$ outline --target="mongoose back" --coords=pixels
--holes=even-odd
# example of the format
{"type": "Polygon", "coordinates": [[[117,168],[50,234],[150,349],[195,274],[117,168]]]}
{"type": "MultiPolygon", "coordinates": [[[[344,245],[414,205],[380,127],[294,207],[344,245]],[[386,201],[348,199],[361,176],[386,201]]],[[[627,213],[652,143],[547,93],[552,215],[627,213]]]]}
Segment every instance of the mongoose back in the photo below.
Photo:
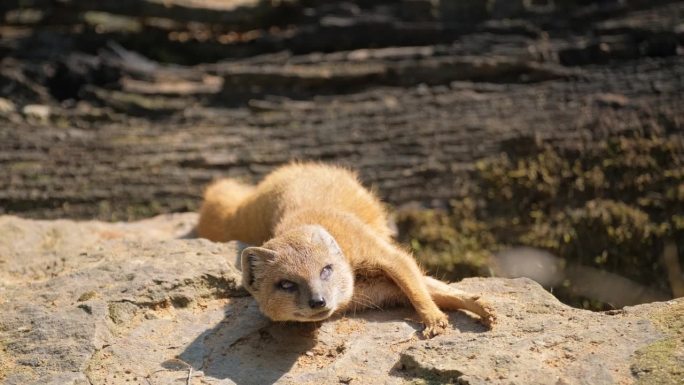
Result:
{"type": "Polygon", "coordinates": [[[494,318],[490,311],[474,297],[462,293],[442,282],[424,275],[413,258],[393,242],[386,212],[378,198],[360,184],[355,174],[340,167],[314,163],[293,163],[275,170],[256,186],[251,186],[229,179],[220,180],[210,185],[205,192],[197,229],[199,236],[215,241],[239,240],[259,247],[248,247],[242,251],[241,260],[244,287],[255,297],[263,314],[276,321],[320,321],[338,312],[390,305],[409,303],[415,308],[425,326],[423,334],[428,337],[443,333],[448,325],[448,318],[439,308],[447,310],[466,309],[480,316],[482,321],[489,326],[494,318]]]}

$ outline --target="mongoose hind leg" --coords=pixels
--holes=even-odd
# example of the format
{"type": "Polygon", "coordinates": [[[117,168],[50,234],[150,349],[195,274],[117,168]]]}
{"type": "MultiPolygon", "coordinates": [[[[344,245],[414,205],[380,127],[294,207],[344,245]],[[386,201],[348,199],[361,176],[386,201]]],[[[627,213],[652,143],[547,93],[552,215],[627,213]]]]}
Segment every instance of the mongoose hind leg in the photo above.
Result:
{"type": "Polygon", "coordinates": [[[230,230],[228,224],[243,201],[254,192],[255,187],[250,185],[245,184],[233,179],[221,179],[210,184],[206,189],[204,193],[204,199],[200,211],[200,215],[196,229],[199,236],[215,242],[223,242],[238,239],[230,230]]]}
{"type": "Polygon", "coordinates": [[[352,300],[346,310],[353,312],[371,309],[381,310],[389,307],[410,305],[408,299],[395,283],[383,275],[375,275],[371,277],[363,276],[356,278],[352,300]]]}
{"type": "Polygon", "coordinates": [[[425,280],[431,296],[439,308],[446,310],[467,310],[476,314],[480,317],[483,324],[489,327],[494,323],[495,319],[491,308],[481,301],[478,296],[468,294],[450,286],[443,282],[426,275],[425,280]]]}

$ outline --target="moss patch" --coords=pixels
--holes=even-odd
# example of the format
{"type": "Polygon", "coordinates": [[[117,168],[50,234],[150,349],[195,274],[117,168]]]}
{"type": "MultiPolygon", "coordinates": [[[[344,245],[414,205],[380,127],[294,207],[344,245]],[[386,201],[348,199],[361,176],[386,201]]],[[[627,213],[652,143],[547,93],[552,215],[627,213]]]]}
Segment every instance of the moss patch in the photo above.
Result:
{"type": "MultiPolygon", "coordinates": [[[[503,145],[502,154],[477,161],[471,176],[477,186],[461,201],[452,201],[444,211],[426,210],[408,210],[398,215],[401,241],[409,245],[418,259],[433,273],[453,279],[488,274],[489,252],[512,246],[530,246],[544,249],[563,259],[566,266],[577,265],[588,266],[612,272],[664,293],[670,292],[666,269],[661,258],[665,242],[674,240],[679,251],[680,264],[684,264],[684,137],[652,130],[648,132],[627,133],[622,136],[580,141],[572,148],[529,138],[519,138],[503,145]]],[[[561,300],[576,306],[604,309],[603,305],[586,299],[568,297],[561,300]]]]}
{"type": "Polygon", "coordinates": [[[684,384],[684,302],[680,301],[677,305],[668,308],[668,309],[656,312],[650,317],[656,325],[667,337],[638,350],[635,354],[631,368],[632,372],[637,378],[637,384],[684,384]]]}
{"type": "Polygon", "coordinates": [[[476,205],[472,199],[452,202],[448,211],[441,210],[408,209],[400,210],[397,214],[397,220],[400,242],[409,245],[412,251],[422,265],[433,274],[442,278],[454,280],[467,276],[489,275],[490,256],[495,244],[494,238],[487,228],[486,224],[476,219],[474,212],[476,205]]]}
{"type": "Polygon", "coordinates": [[[659,263],[659,255],[655,247],[657,236],[657,227],[644,211],[621,202],[597,199],[586,202],[582,207],[564,210],[550,217],[544,217],[533,224],[518,240],[523,244],[547,249],[573,263],[605,269],[637,281],[654,282],[664,277],[665,273],[659,263]]]}

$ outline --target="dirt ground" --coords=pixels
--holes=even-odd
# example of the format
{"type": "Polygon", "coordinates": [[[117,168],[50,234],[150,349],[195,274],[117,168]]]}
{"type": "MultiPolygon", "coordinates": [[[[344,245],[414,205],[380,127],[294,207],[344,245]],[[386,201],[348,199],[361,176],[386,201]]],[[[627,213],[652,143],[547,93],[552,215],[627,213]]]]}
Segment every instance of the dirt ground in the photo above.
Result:
{"type": "Polygon", "coordinates": [[[34,218],[94,218],[111,221],[136,219],[161,213],[197,210],[203,186],[216,177],[228,176],[254,182],[272,169],[293,159],[332,162],[350,166],[389,204],[396,215],[399,237],[433,273],[448,278],[497,274],[493,254],[513,246],[533,246],[561,258],[556,266],[567,273],[546,286],[574,305],[602,309],[621,306],[574,290],[578,283],[572,269],[590,267],[628,279],[652,298],[670,298],[682,276],[675,269],[684,262],[684,64],[683,3],[675,1],[617,1],[485,2],[337,2],[318,1],[254,2],[232,10],[199,5],[158,7],[148,0],[127,0],[139,9],[76,1],[63,4],[36,0],[4,3],[0,7],[4,20],[0,33],[0,212],[34,218]]]}

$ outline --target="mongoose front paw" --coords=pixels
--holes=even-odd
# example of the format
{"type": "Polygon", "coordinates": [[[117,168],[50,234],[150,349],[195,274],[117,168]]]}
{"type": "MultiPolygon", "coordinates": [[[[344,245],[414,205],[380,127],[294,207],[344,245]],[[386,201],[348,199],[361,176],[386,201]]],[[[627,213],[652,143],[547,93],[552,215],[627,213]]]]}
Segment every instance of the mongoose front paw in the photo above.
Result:
{"type": "Polygon", "coordinates": [[[422,332],[423,338],[431,338],[441,334],[445,333],[447,329],[450,326],[448,318],[445,314],[441,312],[437,312],[436,314],[424,318],[423,321],[425,327],[422,332]]]}
{"type": "Polygon", "coordinates": [[[478,299],[474,302],[479,309],[476,313],[480,316],[480,320],[482,324],[483,324],[491,329],[492,325],[496,322],[496,317],[494,311],[491,306],[481,299],[478,299]]]}

